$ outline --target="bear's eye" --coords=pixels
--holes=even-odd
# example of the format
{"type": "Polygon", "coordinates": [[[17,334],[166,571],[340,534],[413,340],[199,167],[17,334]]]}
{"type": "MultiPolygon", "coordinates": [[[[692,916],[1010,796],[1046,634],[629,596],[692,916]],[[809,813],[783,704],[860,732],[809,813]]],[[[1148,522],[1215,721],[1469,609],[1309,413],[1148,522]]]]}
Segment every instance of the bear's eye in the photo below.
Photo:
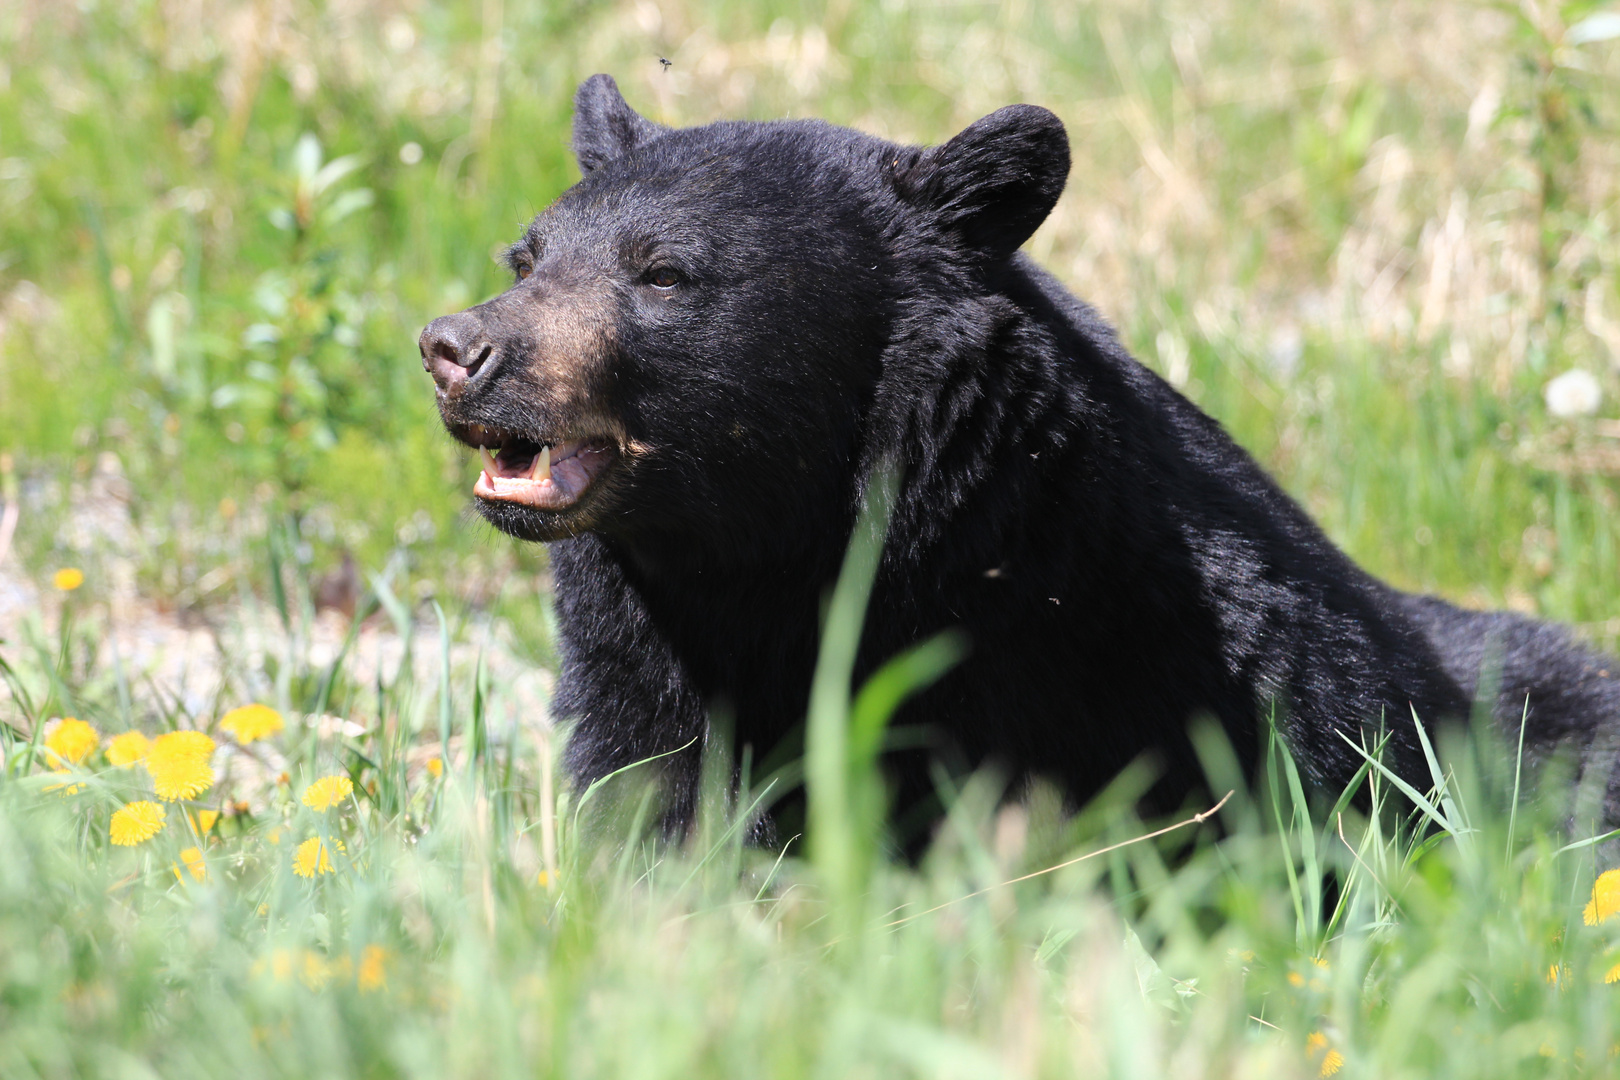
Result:
{"type": "Polygon", "coordinates": [[[679,274],[671,268],[665,267],[658,267],[649,271],[646,280],[656,288],[664,290],[673,289],[681,280],[679,274]]]}
{"type": "Polygon", "coordinates": [[[532,275],[533,269],[531,265],[525,263],[521,263],[514,266],[515,281],[522,282],[532,275]]]}

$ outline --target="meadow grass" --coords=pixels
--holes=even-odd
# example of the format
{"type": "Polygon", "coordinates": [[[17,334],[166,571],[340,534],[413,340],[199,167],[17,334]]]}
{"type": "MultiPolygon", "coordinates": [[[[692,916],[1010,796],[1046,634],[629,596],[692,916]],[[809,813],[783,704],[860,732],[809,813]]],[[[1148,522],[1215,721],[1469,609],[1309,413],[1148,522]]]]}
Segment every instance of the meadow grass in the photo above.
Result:
{"type": "Polygon", "coordinates": [[[1619,897],[1593,885],[1614,864],[1578,794],[1479,733],[1442,730],[1433,791],[1402,792],[1370,763],[1357,802],[1302,789],[1280,744],[1252,792],[1213,733],[1199,739],[1214,789],[1234,792],[1213,821],[1136,821],[1137,770],[1076,816],[1042,787],[1007,805],[994,775],[949,782],[947,822],[917,866],[888,859],[872,751],[894,698],[950,662],[949,640],[902,659],[878,686],[853,688],[840,664],[863,590],[848,586],[822,662],[804,771],[814,835],[787,855],[742,844],[749,816],[781,790],[730,789],[734,764],[714,750],[697,834],[677,849],[648,836],[650,765],[587,794],[556,777],[553,735],[502,670],[551,663],[544,557],[491,534],[464,515],[471,467],[439,432],[413,342],[423,322],[503,287],[492,253],[574,178],[566,134],[572,86],[598,69],[615,73],[632,104],[661,122],[811,114],[904,140],[935,141],[1015,99],[1049,105],[1069,124],[1076,164],[1068,192],[1030,250],[1113,320],[1136,353],[1229,427],[1362,564],[1402,585],[1569,620],[1600,646],[1620,643],[1620,223],[1619,52],[1593,4],[1141,4],[685,3],[432,5],[170,2],[75,7],[23,0],[0,9],[0,501],[21,511],[0,565],[0,672],[0,1076],[1319,1076],[1602,1076],[1616,1059],[1619,897]],[[190,800],[158,800],[153,770],[108,762],[108,738],[201,729],[217,741],[214,784],[190,800]],[[117,629],[156,623],[207,626],[216,676],[203,692],[154,680],[121,651],[117,629]],[[1595,416],[1549,410],[1547,381],[1578,367],[1605,391],[1595,416]],[[111,844],[112,814],[132,800],[165,806],[164,829],[132,847],[111,844]],[[219,725],[229,708],[273,705],[285,730],[244,747],[219,725]],[[71,715],[95,726],[98,746],[62,776],[47,744],[71,715]],[[353,621],[315,610],[348,554],[353,621]],[[339,806],[316,812],[301,796],[327,775],[355,785],[339,806]],[[322,843],[331,873],[299,874],[299,850],[322,843]],[[51,584],[64,566],[86,574],[71,592],[51,584]]]}
{"type": "MultiPolygon", "coordinates": [[[[977,776],[955,791],[935,844],[916,867],[886,858],[881,790],[869,748],[885,720],[848,692],[849,665],[878,533],[860,529],[823,645],[805,769],[812,843],[782,851],[747,847],[748,824],[776,792],[742,783],[718,741],[708,751],[699,822],[679,848],[648,833],[657,811],[650,762],[583,793],[557,779],[551,732],[512,722],[493,688],[455,677],[448,634],[417,643],[434,655],[427,671],[406,661],[364,683],[347,654],[312,670],[298,644],[306,604],[294,603],[260,662],[301,667],[289,681],[340,686],[325,717],[258,709],[264,737],[236,719],[132,708],[127,689],[75,676],[98,628],[65,612],[58,637],[0,668],[12,692],[0,795],[0,1075],[11,1076],[1128,1076],[1494,1076],[1603,1074],[1620,1048],[1620,986],[1620,874],[1595,881],[1603,835],[1557,773],[1520,772],[1514,752],[1489,736],[1450,730],[1430,791],[1407,788],[1380,768],[1372,745],[1364,775],[1332,806],[1305,791],[1283,744],[1273,737],[1259,789],[1250,791],[1213,725],[1197,736],[1213,783],[1232,791],[1216,808],[1150,829],[1129,812],[1142,775],[1128,775],[1076,818],[1045,788],[1007,805],[994,775],[977,776]],[[211,775],[176,798],[159,747],[201,727],[216,740],[211,775]],[[119,765],[111,737],[136,729],[153,736],[145,761],[119,765]],[[152,802],[164,807],[161,828],[129,836],[115,816],[152,802]],[[75,744],[56,710],[90,720],[75,744]]],[[[939,669],[915,666],[889,701],[939,669]]]]}

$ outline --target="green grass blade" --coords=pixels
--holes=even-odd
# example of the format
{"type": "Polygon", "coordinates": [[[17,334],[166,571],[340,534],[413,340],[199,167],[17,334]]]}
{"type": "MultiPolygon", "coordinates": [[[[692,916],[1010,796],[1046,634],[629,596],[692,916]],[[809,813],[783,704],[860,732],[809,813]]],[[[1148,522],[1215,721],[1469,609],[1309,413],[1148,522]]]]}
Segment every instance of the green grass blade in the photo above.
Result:
{"type": "Polygon", "coordinates": [[[1341,732],[1339,735],[1342,740],[1370,763],[1374,769],[1411,800],[1420,814],[1430,820],[1448,835],[1455,835],[1453,824],[1449,818],[1425,796],[1419,792],[1397,774],[1372,757],[1361,747],[1341,732]]]}
{"type": "Polygon", "coordinates": [[[1282,804],[1284,786],[1279,775],[1280,767],[1277,759],[1287,752],[1275,727],[1275,711],[1273,710],[1268,728],[1268,743],[1266,763],[1267,787],[1276,826],[1276,837],[1282,851],[1284,867],[1295,914],[1296,936],[1303,944],[1308,924],[1304,897],[1298,869],[1295,864],[1294,846],[1290,841],[1289,825],[1284,819],[1282,804]]]}
{"type": "Polygon", "coordinates": [[[881,469],[871,477],[866,504],[856,522],[841,573],[834,588],[812,683],[807,720],[805,762],[810,855],[844,910],[852,910],[864,878],[864,856],[857,828],[877,826],[877,822],[857,822],[852,813],[852,788],[859,780],[851,776],[850,735],[849,729],[851,684],[868,599],[878,570],[890,510],[899,480],[894,469],[881,469]]]}

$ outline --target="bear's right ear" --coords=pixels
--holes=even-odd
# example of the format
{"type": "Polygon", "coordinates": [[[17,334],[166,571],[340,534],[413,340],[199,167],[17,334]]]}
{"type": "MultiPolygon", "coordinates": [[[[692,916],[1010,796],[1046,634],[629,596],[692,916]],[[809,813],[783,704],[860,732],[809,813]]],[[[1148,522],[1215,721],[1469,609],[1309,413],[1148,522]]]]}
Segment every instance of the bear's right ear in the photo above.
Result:
{"type": "Polygon", "coordinates": [[[923,152],[897,180],[905,197],[936,212],[945,227],[958,232],[970,247],[996,258],[1006,258],[1028,239],[1053,208],[1065,185],[1070,166],[1069,146],[1062,121],[1050,111],[1033,105],[1009,105],[980,119],[944,144],[923,152]]]}
{"type": "Polygon", "coordinates": [[[582,83],[576,91],[572,146],[582,173],[588,174],[607,162],[650,140],[668,129],[639,115],[624,101],[613,78],[606,74],[596,74],[582,83]]]}

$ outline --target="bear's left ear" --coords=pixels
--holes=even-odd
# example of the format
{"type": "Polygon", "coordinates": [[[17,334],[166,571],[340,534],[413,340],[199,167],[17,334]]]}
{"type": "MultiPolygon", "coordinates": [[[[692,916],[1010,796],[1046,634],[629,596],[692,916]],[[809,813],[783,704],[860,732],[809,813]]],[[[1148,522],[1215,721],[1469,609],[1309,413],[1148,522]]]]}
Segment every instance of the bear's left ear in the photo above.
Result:
{"type": "Polygon", "coordinates": [[[639,115],[624,101],[613,78],[606,74],[596,74],[582,83],[576,93],[572,145],[582,173],[588,174],[607,162],[654,138],[668,129],[639,115]]]}
{"type": "Polygon", "coordinates": [[[902,192],[912,201],[934,210],[945,226],[960,233],[970,247],[1000,259],[1015,251],[1050,213],[1065,185],[1071,161],[1065,127],[1055,114],[1038,106],[1022,104],[1005,107],[978,120],[946,143],[923,152],[898,180],[902,192]]]}

